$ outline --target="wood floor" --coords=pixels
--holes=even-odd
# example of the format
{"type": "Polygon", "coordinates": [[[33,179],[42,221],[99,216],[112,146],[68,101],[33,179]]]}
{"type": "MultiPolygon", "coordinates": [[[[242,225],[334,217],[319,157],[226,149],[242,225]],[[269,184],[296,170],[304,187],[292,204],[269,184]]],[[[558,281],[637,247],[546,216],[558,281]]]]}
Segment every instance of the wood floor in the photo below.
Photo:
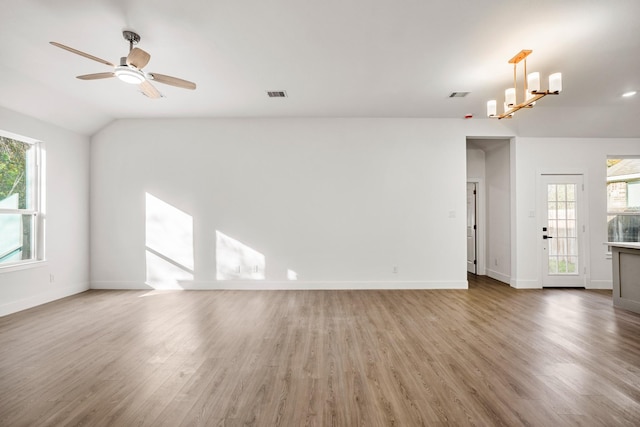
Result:
{"type": "Polygon", "coordinates": [[[476,425],[487,426],[640,425],[640,315],[612,308],[611,292],[562,289],[548,290],[514,290],[496,281],[471,276],[469,291],[195,291],[159,293],[138,291],[91,291],[0,319],[0,426],[190,426],[194,425],[319,426],[403,426],[476,425]]]}

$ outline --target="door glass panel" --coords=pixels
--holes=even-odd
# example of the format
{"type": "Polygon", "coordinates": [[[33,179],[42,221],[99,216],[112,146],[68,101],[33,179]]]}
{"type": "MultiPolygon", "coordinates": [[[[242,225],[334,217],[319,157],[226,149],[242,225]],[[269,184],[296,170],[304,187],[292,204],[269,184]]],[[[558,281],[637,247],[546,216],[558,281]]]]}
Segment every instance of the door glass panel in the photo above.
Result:
{"type": "Polygon", "coordinates": [[[567,208],[566,203],[557,203],[557,215],[558,219],[566,219],[567,215],[567,208]]]}
{"type": "MultiPolygon", "coordinates": [[[[566,234],[567,232],[566,227],[562,226],[560,226],[559,228],[558,226],[558,231],[554,238],[558,238],[567,237],[566,234]]],[[[566,221],[560,221],[558,222],[562,225],[566,225],[566,221]]]]}
{"type": "Polygon", "coordinates": [[[548,184],[547,189],[548,198],[547,203],[548,226],[550,239],[548,239],[548,273],[556,275],[576,275],[578,270],[578,248],[576,226],[576,184],[569,183],[567,184],[548,184]]]}
{"type": "Polygon", "coordinates": [[[557,190],[557,200],[560,201],[566,201],[566,185],[560,184],[556,186],[557,190]]]}
{"type": "MultiPolygon", "coordinates": [[[[558,240],[553,239],[555,240],[550,240],[549,245],[549,251],[550,255],[558,255],[557,244],[558,240]]],[[[551,259],[550,260],[551,262],[551,259]]]]}
{"type": "Polygon", "coordinates": [[[561,256],[558,256],[557,259],[557,272],[558,274],[565,273],[567,268],[566,258],[561,256]]]}

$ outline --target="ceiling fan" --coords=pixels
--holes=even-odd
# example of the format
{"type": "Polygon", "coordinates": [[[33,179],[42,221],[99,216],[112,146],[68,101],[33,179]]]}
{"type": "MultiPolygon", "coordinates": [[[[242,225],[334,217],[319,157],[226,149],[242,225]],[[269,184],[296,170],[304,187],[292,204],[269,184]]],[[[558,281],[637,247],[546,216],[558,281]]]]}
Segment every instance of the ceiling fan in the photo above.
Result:
{"type": "Polygon", "coordinates": [[[117,66],[108,61],[56,42],[51,41],[50,44],[76,54],[101,63],[114,68],[111,72],[96,73],[77,76],[78,79],[85,80],[92,80],[116,77],[127,83],[134,84],[138,84],[143,94],[150,98],[157,99],[163,96],[150,82],[153,81],[181,88],[193,90],[196,88],[196,84],[192,82],[178,78],[157,73],[148,72],[142,71],[150,59],[150,54],[143,50],[133,46],[140,41],[140,37],[137,33],[124,30],[123,35],[124,39],[129,42],[129,54],[125,57],[120,58],[120,62],[117,66]]]}

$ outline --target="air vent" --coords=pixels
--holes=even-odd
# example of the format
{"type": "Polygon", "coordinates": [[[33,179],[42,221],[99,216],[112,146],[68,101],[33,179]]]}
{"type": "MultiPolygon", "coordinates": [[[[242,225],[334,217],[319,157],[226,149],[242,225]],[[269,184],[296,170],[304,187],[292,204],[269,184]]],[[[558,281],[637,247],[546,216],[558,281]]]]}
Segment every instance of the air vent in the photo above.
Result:
{"type": "Polygon", "coordinates": [[[287,95],[286,91],[267,91],[268,96],[272,98],[285,97],[287,97],[287,95]]]}
{"type": "Polygon", "coordinates": [[[451,98],[461,97],[465,97],[471,92],[453,92],[448,96],[451,98]]]}

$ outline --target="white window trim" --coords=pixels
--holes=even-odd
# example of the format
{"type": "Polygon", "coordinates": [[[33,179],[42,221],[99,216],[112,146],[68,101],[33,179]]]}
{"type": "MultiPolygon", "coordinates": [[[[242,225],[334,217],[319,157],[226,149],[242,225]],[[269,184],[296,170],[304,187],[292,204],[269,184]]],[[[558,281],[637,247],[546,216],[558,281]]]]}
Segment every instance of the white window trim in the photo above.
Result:
{"type": "Polygon", "coordinates": [[[32,260],[24,261],[17,263],[12,263],[5,265],[0,266],[0,273],[7,273],[11,272],[43,267],[48,265],[48,261],[44,259],[42,260],[32,260]]]}
{"type": "Polygon", "coordinates": [[[35,248],[35,257],[31,259],[4,263],[0,264],[0,273],[10,272],[39,267],[46,265],[45,248],[45,230],[44,223],[45,219],[44,204],[44,178],[45,174],[44,153],[45,151],[43,142],[35,139],[12,133],[6,131],[0,130],[0,135],[21,142],[37,146],[35,174],[36,189],[33,199],[33,207],[30,209],[0,209],[0,213],[7,214],[33,215],[33,240],[35,248]]]}

